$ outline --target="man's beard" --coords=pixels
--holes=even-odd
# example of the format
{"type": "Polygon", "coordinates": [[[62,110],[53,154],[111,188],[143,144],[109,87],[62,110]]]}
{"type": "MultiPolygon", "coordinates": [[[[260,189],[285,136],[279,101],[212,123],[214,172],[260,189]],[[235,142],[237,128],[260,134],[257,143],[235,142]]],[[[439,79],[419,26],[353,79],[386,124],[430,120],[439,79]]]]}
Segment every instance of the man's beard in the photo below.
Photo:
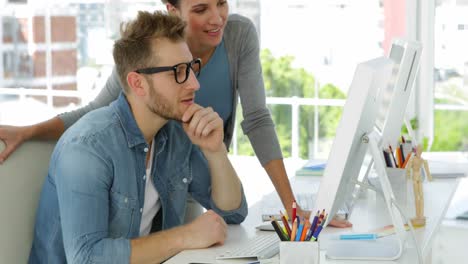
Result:
{"type": "Polygon", "coordinates": [[[154,88],[153,84],[149,81],[150,89],[150,93],[149,91],[150,98],[150,102],[145,104],[147,107],[151,112],[168,120],[176,120],[181,121],[182,118],[182,114],[180,114],[176,113],[177,110],[172,107],[171,108],[170,102],[168,99],[161,94],[157,92],[154,88]]]}

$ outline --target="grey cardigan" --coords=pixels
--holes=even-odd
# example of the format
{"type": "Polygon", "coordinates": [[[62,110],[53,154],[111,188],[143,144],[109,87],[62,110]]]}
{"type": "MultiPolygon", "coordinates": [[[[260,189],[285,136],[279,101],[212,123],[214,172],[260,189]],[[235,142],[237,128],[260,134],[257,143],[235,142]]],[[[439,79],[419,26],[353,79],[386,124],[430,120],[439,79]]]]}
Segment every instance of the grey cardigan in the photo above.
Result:
{"type": "MultiPolygon", "coordinates": [[[[255,28],[250,20],[240,15],[233,14],[229,16],[223,36],[228,58],[232,83],[234,88],[233,95],[233,112],[230,119],[227,121],[224,140],[227,147],[229,147],[232,140],[236,114],[237,98],[240,97],[244,119],[241,123],[244,134],[247,135],[260,162],[263,166],[270,161],[276,159],[281,159],[282,155],[278,140],[270,113],[266,106],[265,97],[265,92],[259,55],[259,41],[255,28]]],[[[106,84],[95,99],[87,105],[76,110],[58,115],[64,123],[66,129],[89,111],[108,105],[113,101],[117,99],[119,94],[122,89],[117,73],[114,69],[106,84]]]]}

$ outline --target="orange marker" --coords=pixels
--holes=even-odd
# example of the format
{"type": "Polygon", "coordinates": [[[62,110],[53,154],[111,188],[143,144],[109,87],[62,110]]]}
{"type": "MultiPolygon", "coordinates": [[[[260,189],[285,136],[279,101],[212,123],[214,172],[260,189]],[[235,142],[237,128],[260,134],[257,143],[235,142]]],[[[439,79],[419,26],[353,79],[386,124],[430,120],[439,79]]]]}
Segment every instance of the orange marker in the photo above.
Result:
{"type": "Polygon", "coordinates": [[[307,234],[307,232],[310,227],[310,223],[309,221],[305,221],[304,227],[300,238],[300,241],[305,241],[305,238],[307,234]]]}
{"type": "Polygon", "coordinates": [[[411,153],[412,155],[411,151],[406,157],[405,161],[402,167],[402,168],[406,168],[406,166],[408,162],[411,157],[411,153]]]}

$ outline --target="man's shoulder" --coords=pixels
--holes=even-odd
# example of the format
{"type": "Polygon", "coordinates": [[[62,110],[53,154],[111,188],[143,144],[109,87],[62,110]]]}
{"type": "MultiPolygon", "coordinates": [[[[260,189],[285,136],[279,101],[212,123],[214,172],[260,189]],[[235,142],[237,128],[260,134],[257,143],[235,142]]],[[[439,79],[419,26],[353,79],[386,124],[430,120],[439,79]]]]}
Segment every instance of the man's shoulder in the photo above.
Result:
{"type": "Polygon", "coordinates": [[[70,140],[75,141],[78,139],[84,141],[95,138],[100,140],[104,140],[112,135],[115,131],[114,127],[118,122],[115,113],[110,106],[100,108],[90,112],[85,115],[67,130],[63,137],[65,141],[70,140]]]}

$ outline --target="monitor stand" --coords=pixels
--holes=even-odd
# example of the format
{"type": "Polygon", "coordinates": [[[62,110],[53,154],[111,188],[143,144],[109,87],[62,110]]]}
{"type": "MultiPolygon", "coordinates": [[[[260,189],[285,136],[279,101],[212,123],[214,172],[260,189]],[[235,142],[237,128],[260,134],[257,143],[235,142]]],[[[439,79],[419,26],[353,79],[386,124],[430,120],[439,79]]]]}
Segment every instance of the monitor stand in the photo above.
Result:
{"type": "Polygon", "coordinates": [[[329,259],[366,260],[397,260],[402,254],[404,245],[406,238],[406,233],[402,216],[394,204],[395,198],[385,168],[385,164],[382,152],[379,148],[380,136],[377,131],[374,131],[363,136],[362,142],[369,145],[373,159],[375,168],[380,181],[385,202],[395,228],[396,236],[392,237],[381,238],[373,241],[333,241],[328,248],[326,255],[329,259]]]}
{"type": "Polygon", "coordinates": [[[330,244],[327,250],[326,256],[331,259],[344,260],[394,260],[401,256],[402,250],[402,246],[399,240],[392,237],[387,237],[385,238],[381,238],[373,241],[355,240],[354,241],[348,240],[337,241],[330,244]]]}

